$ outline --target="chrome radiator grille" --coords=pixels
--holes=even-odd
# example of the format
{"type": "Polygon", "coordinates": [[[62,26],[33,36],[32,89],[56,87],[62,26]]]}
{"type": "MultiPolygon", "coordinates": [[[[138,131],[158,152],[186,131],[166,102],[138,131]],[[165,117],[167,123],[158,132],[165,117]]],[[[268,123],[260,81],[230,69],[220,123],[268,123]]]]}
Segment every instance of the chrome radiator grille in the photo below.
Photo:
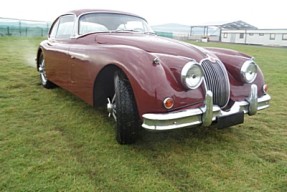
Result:
{"type": "Polygon", "coordinates": [[[219,106],[220,107],[224,107],[228,102],[230,95],[230,87],[228,75],[226,71],[225,66],[219,61],[211,62],[210,60],[206,59],[201,62],[201,66],[202,66],[204,72],[204,76],[207,87],[207,89],[212,91],[213,93],[213,102],[214,104],[219,106]]]}

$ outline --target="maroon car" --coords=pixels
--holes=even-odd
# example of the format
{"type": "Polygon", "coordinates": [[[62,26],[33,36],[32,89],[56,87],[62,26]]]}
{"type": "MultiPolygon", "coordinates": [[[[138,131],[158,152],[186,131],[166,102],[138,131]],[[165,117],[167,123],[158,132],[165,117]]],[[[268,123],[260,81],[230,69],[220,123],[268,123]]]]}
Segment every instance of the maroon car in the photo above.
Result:
{"type": "Polygon", "coordinates": [[[236,51],[217,48],[203,48],[179,41],[156,36],[149,26],[144,18],[130,13],[106,10],[76,10],[60,16],[54,22],[50,30],[47,40],[41,42],[37,54],[37,68],[40,74],[41,83],[45,88],[62,87],[79,97],[89,104],[97,107],[106,106],[108,114],[116,120],[116,138],[119,143],[126,144],[135,142],[140,127],[151,130],[165,130],[196,126],[209,126],[213,124],[220,128],[233,126],[244,122],[244,114],[253,115],[259,110],[269,107],[270,96],[266,93],[267,89],[261,70],[252,57],[236,51]]]}

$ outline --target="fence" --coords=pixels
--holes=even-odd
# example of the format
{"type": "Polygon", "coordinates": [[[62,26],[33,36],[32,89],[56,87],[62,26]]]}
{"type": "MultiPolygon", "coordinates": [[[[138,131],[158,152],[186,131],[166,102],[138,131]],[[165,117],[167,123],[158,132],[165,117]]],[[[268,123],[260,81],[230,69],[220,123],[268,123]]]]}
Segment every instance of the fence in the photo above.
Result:
{"type": "Polygon", "coordinates": [[[51,24],[50,22],[38,21],[24,20],[5,18],[1,18],[0,16],[0,36],[46,36],[48,33],[51,24]]]}
{"type": "Polygon", "coordinates": [[[156,35],[163,37],[166,37],[179,40],[188,40],[189,38],[189,34],[187,33],[181,32],[183,33],[177,32],[165,32],[155,31],[156,35]]]}

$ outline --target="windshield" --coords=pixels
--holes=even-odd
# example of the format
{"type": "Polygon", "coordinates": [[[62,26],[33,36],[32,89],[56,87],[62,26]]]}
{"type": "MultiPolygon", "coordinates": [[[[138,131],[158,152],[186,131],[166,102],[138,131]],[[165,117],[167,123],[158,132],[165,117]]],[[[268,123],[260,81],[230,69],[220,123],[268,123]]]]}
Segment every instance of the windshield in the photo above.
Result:
{"type": "Polygon", "coordinates": [[[145,20],[139,17],[128,15],[123,14],[107,13],[90,13],[84,15],[80,17],[79,22],[79,32],[78,30],[79,35],[83,35],[88,33],[103,32],[132,32],[149,33],[153,33],[152,29],[150,28],[145,20]]]}

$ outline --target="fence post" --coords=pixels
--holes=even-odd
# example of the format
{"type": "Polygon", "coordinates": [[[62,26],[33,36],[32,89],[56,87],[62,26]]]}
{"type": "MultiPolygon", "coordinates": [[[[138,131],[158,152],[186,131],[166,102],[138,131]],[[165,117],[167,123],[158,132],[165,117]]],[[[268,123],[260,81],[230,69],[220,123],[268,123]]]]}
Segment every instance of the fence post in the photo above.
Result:
{"type": "Polygon", "coordinates": [[[21,20],[19,20],[19,31],[21,37],[21,20]]]}

